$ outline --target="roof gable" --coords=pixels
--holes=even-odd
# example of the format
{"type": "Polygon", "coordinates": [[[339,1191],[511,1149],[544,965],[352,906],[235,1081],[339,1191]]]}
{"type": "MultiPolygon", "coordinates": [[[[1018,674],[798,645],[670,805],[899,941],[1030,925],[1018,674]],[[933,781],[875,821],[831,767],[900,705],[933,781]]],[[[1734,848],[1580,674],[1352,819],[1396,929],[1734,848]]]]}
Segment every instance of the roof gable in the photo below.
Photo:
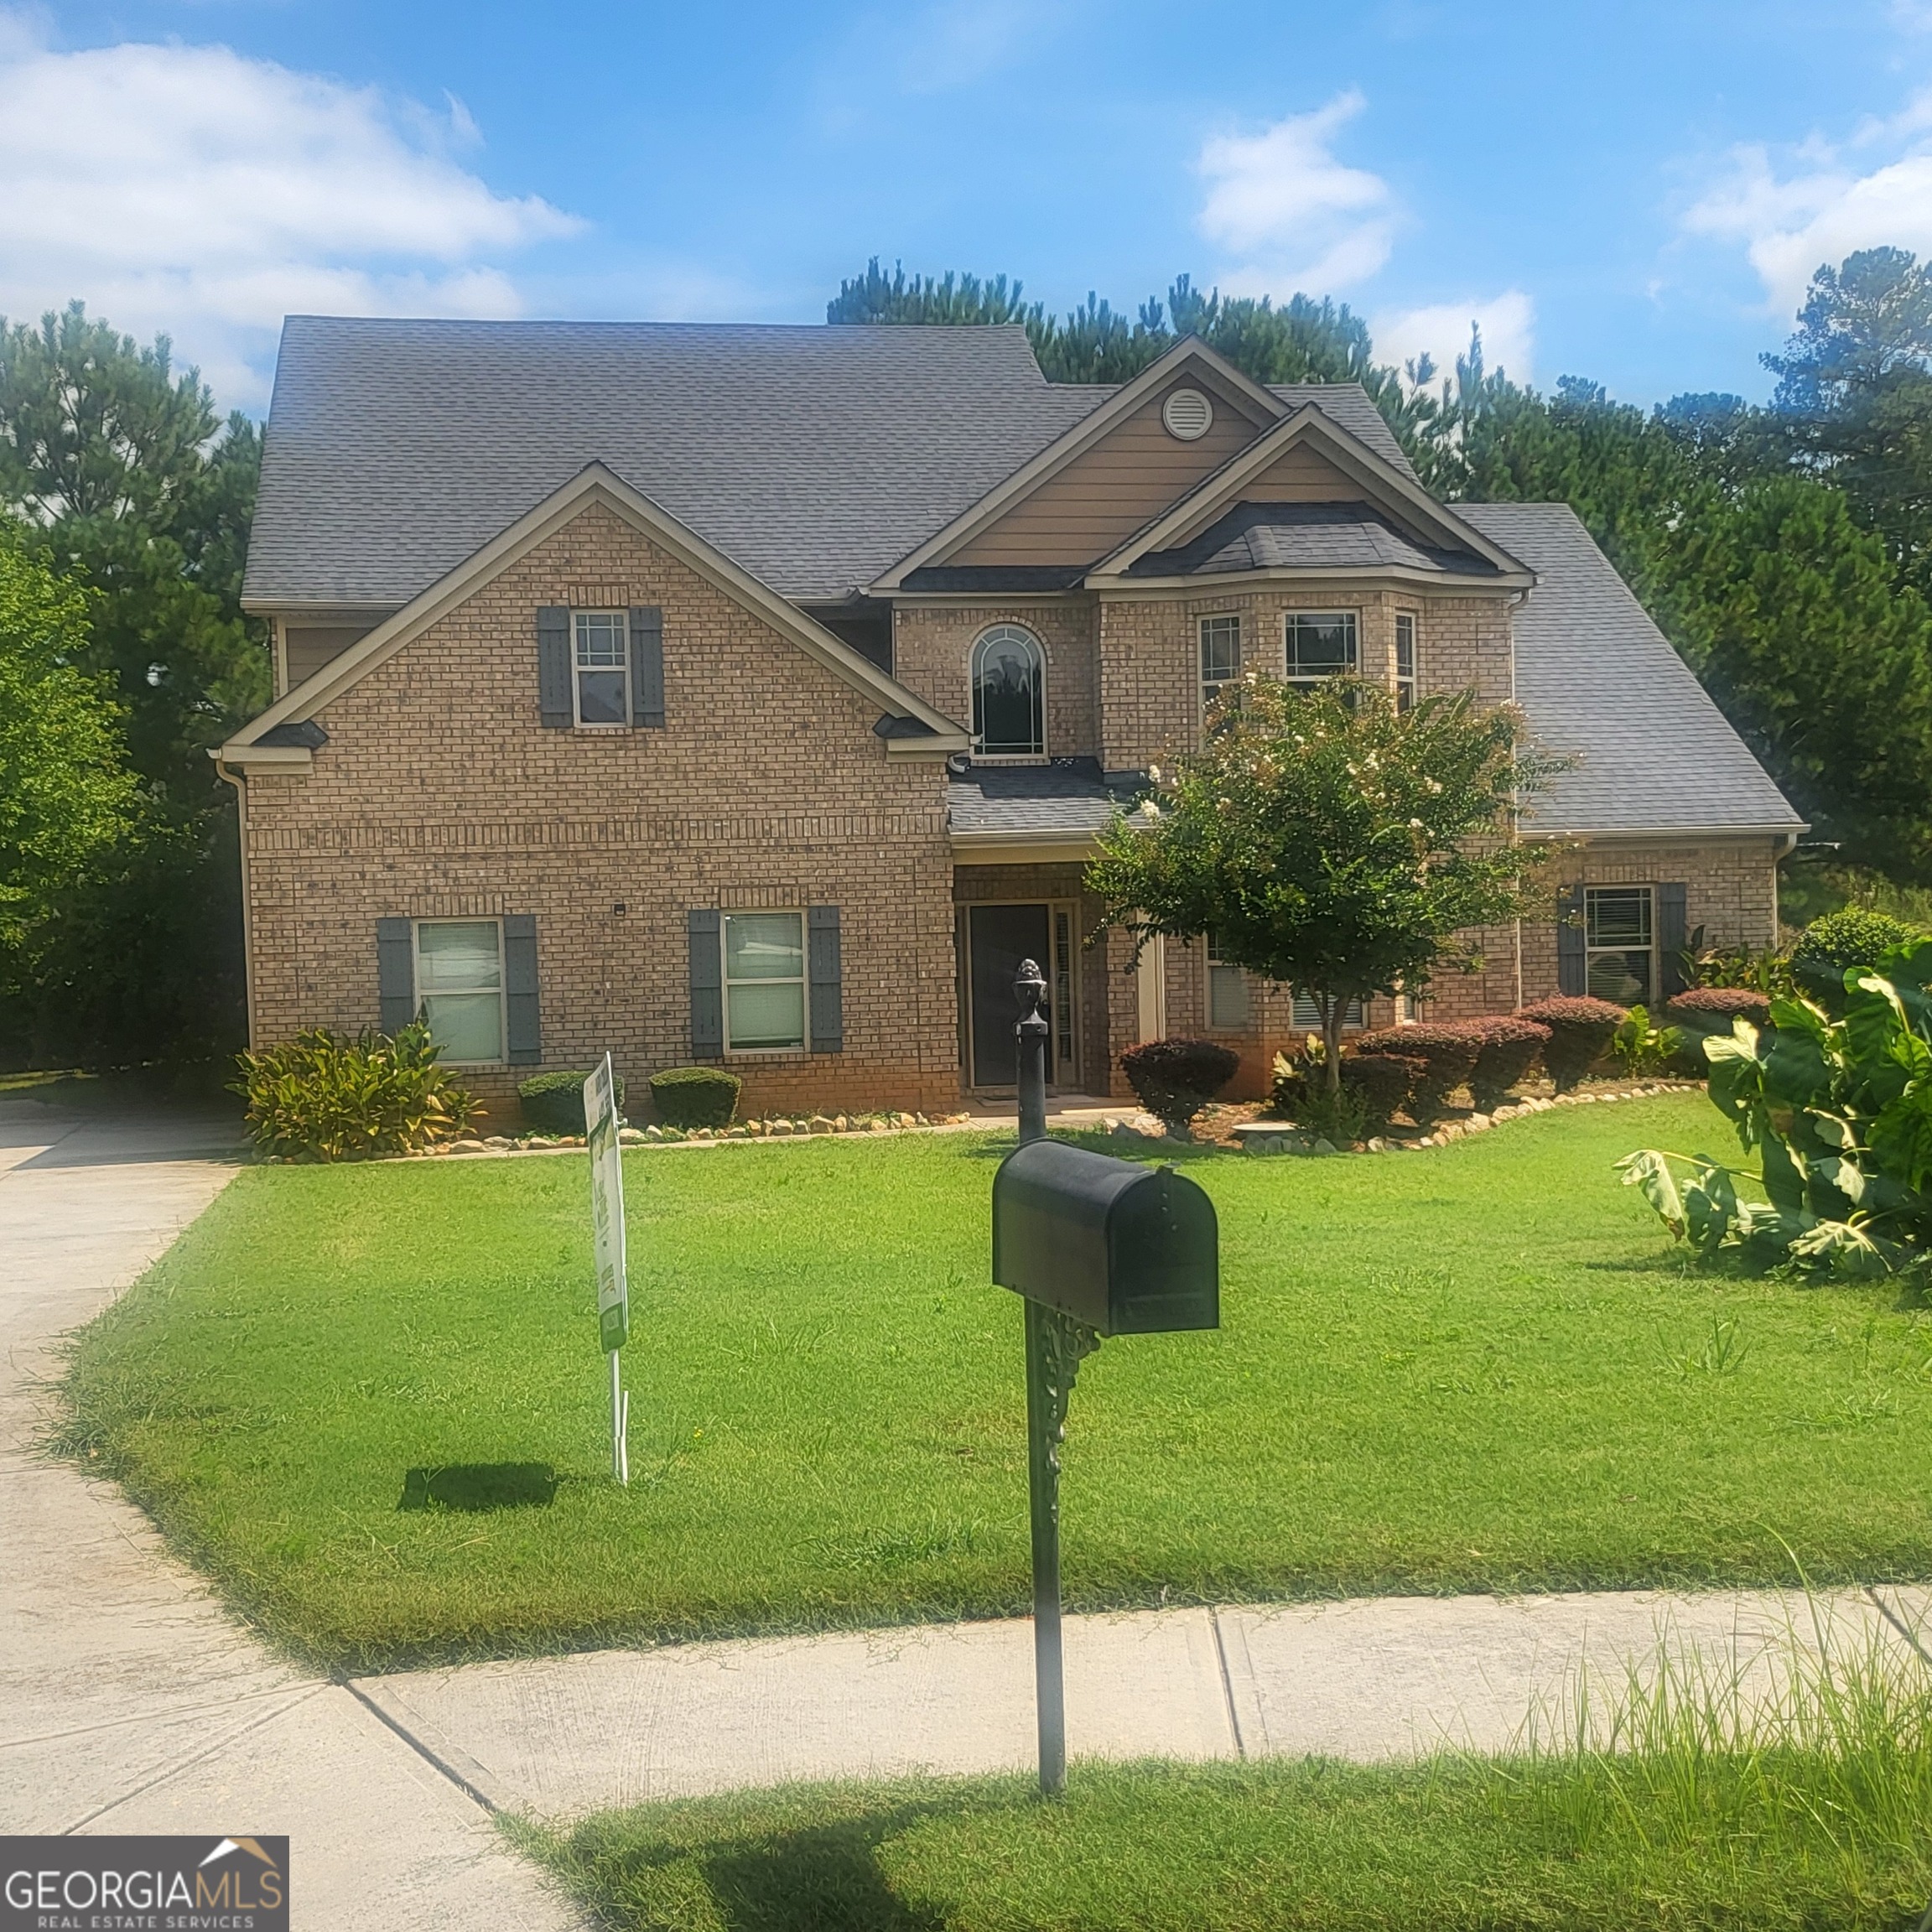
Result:
{"type": "Polygon", "coordinates": [[[914,572],[946,567],[1080,565],[1090,561],[1281,417],[1285,405],[1194,337],[1177,344],[957,517],[906,554],[870,587],[880,595],[900,590],[914,572]],[[1191,442],[1172,436],[1161,425],[1161,406],[1175,389],[1204,390],[1214,407],[1208,434],[1191,442]]]}
{"type": "Polygon", "coordinates": [[[852,688],[876,704],[899,729],[881,732],[889,756],[935,756],[969,748],[964,730],[600,464],[592,464],[351,647],[294,688],[213,754],[230,765],[309,763],[311,747],[291,744],[286,727],[309,719],[444,615],[594,503],[608,508],[750,611],[852,688]]]}
{"type": "Polygon", "coordinates": [[[1534,575],[1509,553],[1426,491],[1410,473],[1397,468],[1309,402],[1279,421],[1096,564],[1085,580],[1090,589],[1150,574],[1136,566],[1156,554],[1175,555],[1218,523],[1237,503],[1359,503],[1422,551],[1467,557],[1498,584],[1528,585],[1534,575]]]}

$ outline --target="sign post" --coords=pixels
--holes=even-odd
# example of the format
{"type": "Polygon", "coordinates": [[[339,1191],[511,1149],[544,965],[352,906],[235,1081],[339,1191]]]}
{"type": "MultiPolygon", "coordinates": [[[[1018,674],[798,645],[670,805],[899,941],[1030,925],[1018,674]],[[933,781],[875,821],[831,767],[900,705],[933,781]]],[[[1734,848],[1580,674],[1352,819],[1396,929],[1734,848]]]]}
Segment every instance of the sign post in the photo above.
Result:
{"type": "Polygon", "coordinates": [[[612,1435],[612,1472],[618,1483],[627,1486],[627,1392],[623,1389],[619,1353],[628,1335],[628,1302],[622,1175],[613,1069],[609,1052],[584,1083],[584,1114],[589,1163],[600,1343],[608,1358],[612,1435]]]}

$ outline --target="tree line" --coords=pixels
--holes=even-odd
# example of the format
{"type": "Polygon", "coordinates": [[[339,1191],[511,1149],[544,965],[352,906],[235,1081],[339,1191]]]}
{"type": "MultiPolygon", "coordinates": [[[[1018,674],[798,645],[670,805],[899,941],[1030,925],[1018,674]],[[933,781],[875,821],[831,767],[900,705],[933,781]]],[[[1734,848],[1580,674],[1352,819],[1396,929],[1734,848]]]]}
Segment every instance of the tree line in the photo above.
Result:
{"type": "MultiPolygon", "coordinates": [[[[1185,275],[1128,316],[1098,298],[1057,316],[1005,277],[886,275],[875,260],[828,304],[830,322],[1020,324],[1052,381],[1119,383],[1195,334],[1259,382],[1360,382],[1431,489],[1448,499],[1571,501],[1714,697],[1800,808],[1849,860],[1906,885],[1932,880],[1932,269],[1902,250],[1871,249],[1818,273],[1789,343],[1764,359],[1777,383],[1769,402],[1688,394],[1648,412],[1616,402],[1594,383],[1566,377],[1545,395],[1485,366],[1478,337],[1450,371],[1378,362],[1368,326],[1344,304],[1297,295],[1280,304],[1197,290],[1185,275]]],[[[75,304],[36,325],[0,323],[0,1067],[221,1059],[242,1042],[243,976],[235,802],[205,754],[267,704],[271,682],[267,626],[241,610],[241,579],[262,454],[261,430],[239,412],[223,418],[196,370],[176,371],[166,337],[144,347],[75,304]]]]}

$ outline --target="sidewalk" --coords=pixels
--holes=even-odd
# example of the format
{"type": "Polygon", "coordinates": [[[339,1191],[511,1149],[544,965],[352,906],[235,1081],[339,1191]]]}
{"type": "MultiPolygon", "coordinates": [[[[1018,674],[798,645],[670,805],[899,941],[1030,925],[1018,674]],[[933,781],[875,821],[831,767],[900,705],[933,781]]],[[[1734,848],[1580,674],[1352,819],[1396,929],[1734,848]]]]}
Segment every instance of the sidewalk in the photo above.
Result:
{"type": "MultiPolygon", "coordinates": [[[[359,1680],[354,1688],[480,1795],[504,1809],[563,1820],[605,1807],[797,1779],[1024,1770],[1036,1763],[1031,1623],[1013,1620],[498,1662],[359,1680]]],[[[1685,1596],[1639,1592],[1525,1597],[1384,1598],[1284,1607],[1201,1608],[1068,1619],[1064,1626],[1069,1754],[1204,1759],[1322,1754],[1366,1762],[1413,1756],[1444,1744],[1493,1753],[1520,1740],[1533,1708],[1566,1717],[1577,1664],[1587,1657],[1598,1703],[1623,1687],[1626,1661],[1644,1662],[1666,1634],[1676,1655],[1695,1652],[1768,1684],[1792,1639],[1813,1649],[1813,1605],[1768,1592],[1685,1596]]],[[[1932,1612],[1932,1589],[1839,1592],[1819,1601],[1835,1646],[1905,1642],[1878,1602],[1909,1625],[1932,1612]]]]}
{"type": "Polygon", "coordinates": [[[235,1130],[219,1119],[61,1114],[29,1100],[0,1101],[0,1831],[15,1833],[287,1833],[292,1838],[293,1924],[316,1932],[371,1929],[560,1932],[581,1922],[502,1844],[484,1807],[431,1764],[351,1691],[283,1663],[232,1622],[117,1490],[35,1452],[60,1336],[112,1301],[232,1178],[235,1130]]]}

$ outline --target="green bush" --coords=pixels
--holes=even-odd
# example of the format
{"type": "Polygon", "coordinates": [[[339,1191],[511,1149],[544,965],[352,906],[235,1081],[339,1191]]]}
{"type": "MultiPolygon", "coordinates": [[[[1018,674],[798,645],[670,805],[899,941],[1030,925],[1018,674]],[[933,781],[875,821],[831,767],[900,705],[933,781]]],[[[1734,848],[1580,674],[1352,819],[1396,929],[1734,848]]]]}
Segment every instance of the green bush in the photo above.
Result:
{"type": "Polygon", "coordinates": [[[654,1113],[662,1124],[684,1129],[728,1127],[735,1116],[742,1086],[740,1077],[724,1069],[710,1067],[688,1066],[664,1070],[651,1077],[648,1083],[654,1113]]]}
{"type": "Polygon", "coordinates": [[[375,1153],[414,1150],[465,1131],[482,1109],[437,1062],[439,1050],[425,1025],[417,1021],[390,1037],[366,1031],[354,1038],[324,1029],[306,1030],[283,1045],[236,1056],[242,1075],[231,1088],[246,1098],[248,1127],[257,1151],[269,1156],[303,1155],[330,1161],[375,1153]]]}
{"type": "Polygon", "coordinates": [[[1291,1056],[1278,1052],[1274,1061],[1270,1110],[1339,1145],[1385,1131],[1393,1116],[1405,1107],[1413,1088],[1427,1074],[1424,1062],[1387,1053],[1346,1052],[1340,1065],[1341,1096],[1330,1096],[1322,1078],[1322,1050],[1318,1036],[1311,1036],[1310,1049],[1291,1056]]]}
{"type": "Polygon", "coordinates": [[[1148,1111],[1159,1117],[1171,1135],[1186,1139],[1191,1121],[1209,1104],[1235,1072],[1239,1064],[1238,1054],[1216,1042],[1179,1038],[1145,1042],[1123,1053],[1120,1063],[1133,1089],[1148,1111]]]}
{"type": "MultiPolygon", "coordinates": [[[[518,1084],[517,1093],[527,1123],[542,1133],[565,1135],[582,1135],[587,1131],[583,1092],[584,1083],[590,1077],[588,1071],[561,1070],[532,1075],[518,1084]]],[[[624,1083],[619,1076],[615,1082],[615,1099],[621,1115],[625,1098],[624,1083]]]]}
{"type": "Polygon", "coordinates": [[[1836,1018],[1820,1003],[1789,997],[1773,1000],[1767,1026],[1742,1022],[1733,1035],[1706,1041],[1711,1098],[1732,1122],[1744,1149],[1759,1150],[1766,1202],[1739,1202],[1732,1171],[1701,1156],[1686,1158],[1645,1150],[1621,1162],[1627,1184],[1639,1185],[1673,1233],[1706,1255],[1734,1246],[1765,1262],[1785,1262],[1857,1275],[1902,1273],[1922,1283],[1932,1269],[1932,938],[1919,938],[1886,952],[1867,972],[1875,984],[1842,990],[1842,1013],[1836,1018]],[[1690,1166],[1690,1178],[1680,1186],[1672,1161],[1690,1166]]]}
{"type": "Polygon", "coordinates": [[[1427,1130],[1442,1115],[1450,1093],[1469,1081],[1478,1056],[1479,1042],[1462,1027],[1450,1025],[1416,1024],[1364,1032],[1357,1038],[1357,1050],[1364,1055],[1392,1054],[1421,1063],[1423,1072],[1412,1085],[1406,1101],[1407,1111],[1417,1125],[1427,1130]]]}
{"type": "Polygon", "coordinates": [[[1559,1093],[1574,1089],[1609,1049],[1614,1035],[1628,1015],[1623,1007],[1589,996],[1565,995],[1550,998],[1520,1010],[1517,1017],[1548,1027],[1552,1037],[1542,1053],[1545,1071],[1559,1093]]]}
{"type": "Polygon", "coordinates": [[[1492,1113],[1530,1072],[1552,1037],[1550,1029],[1519,1015],[1499,1015],[1452,1023],[1451,1030],[1466,1034],[1478,1043],[1477,1057],[1467,1081],[1477,1110],[1492,1113]]]}
{"type": "Polygon", "coordinates": [[[1844,1011],[1844,983],[1848,969],[1871,967],[1893,949],[1907,944],[1917,936],[1909,925],[1888,914],[1856,907],[1846,907],[1819,918],[1808,927],[1792,952],[1790,965],[1798,993],[1816,1002],[1835,1018],[1844,1011]]]}

